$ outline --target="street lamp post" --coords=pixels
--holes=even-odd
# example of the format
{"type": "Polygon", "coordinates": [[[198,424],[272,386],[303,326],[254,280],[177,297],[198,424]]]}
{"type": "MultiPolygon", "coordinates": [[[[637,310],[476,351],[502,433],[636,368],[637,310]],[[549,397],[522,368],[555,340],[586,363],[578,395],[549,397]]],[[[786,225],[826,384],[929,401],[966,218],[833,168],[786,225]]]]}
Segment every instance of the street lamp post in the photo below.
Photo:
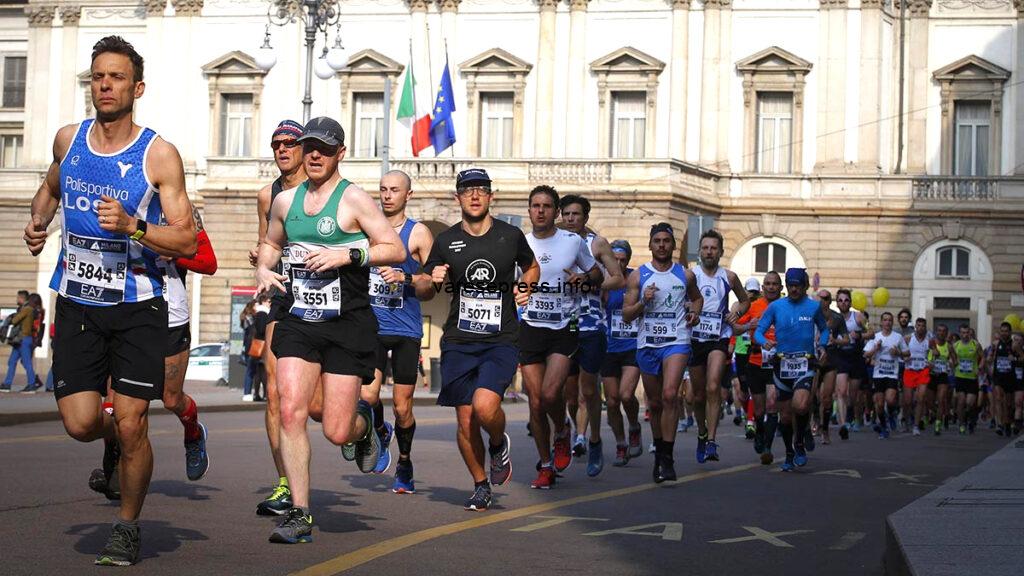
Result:
{"type": "Polygon", "coordinates": [[[301,19],[305,27],[306,68],[305,73],[305,87],[303,100],[303,123],[310,119],[312,99],[311,92],[314,69],[314,49],[318,33],[323,33],[325,41],[323,56],[316,62],[316,75],[322,79],[327,79],[346,66],[340,32],[340,20],[339,0],[271,0],[268,9],[268,23],[265,30],[264,42],[257,54],[256,63],[262,69],[268,71],[275,65],[277,59],[270,44],[270,25],[283,26],[301,19]],[[332,26],[337,26],[334,45],[329,51],[327,47],[327,31],[332,26]]]}

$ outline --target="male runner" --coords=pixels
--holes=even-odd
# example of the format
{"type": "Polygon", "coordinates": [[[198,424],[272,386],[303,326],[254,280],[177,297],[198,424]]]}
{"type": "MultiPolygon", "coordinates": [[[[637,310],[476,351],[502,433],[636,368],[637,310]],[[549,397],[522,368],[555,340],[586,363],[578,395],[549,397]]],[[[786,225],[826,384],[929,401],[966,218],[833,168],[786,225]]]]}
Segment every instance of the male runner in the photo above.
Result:
{"type": "Polygon", "coordinates": [[[109,480],[117,469],[121,497],[119,510],[109,540],[96,559],[96,564],[127,566],[139,560],[140,530],[137,522],[153,470],[153,455],[148,436],[148,403],[163,396],[168,317],[164,280],[157,264],[158,256],[191,258],[196,252],[196,229],[185,187],[183,164],[176,149],[151,130],[133,123],[133,103],[144,94],[143,60],[130,43],[117,36],[107,36],[94,45],[91,60],[91,96],[97,118],[61,128],[54,139],[52,163],[32,202],[32,216],[23,236],[34,257],[42,251],[47,238],[47,228],[61,206],[61,254],[49,287],[57,292],[56,323],[60,332],[54,343],[53,373],[58,407],[68,436],[83,442],[105,439],[104,473],[109,480]],[[108,391],[109,377],[114,415],[102,409],[103,397],[108,391]]]}
{"type": "Polygon", "coordinates": [[[374,382],[362,388],[362,398],[374,408],[374,420],[383,445],[381,458],[373,472],[384,473],[391,463],[389,444],[393,430],[399,447],[399,458],[392,490],[396,493],[415,493],[411,450],[416,424],[412,411],[420,347],[423,336],[420,301],[432,299],[434,292],[429,275],[419,273],[421,264],[426,261],[433,244],[433,238],[427,226],[406,216],[406,206],[413,193],[410,176],[399,170],[391,170],[380,179],[380,201],[384,214],[401,239],[408,255],[399,266],[370,267],[370,302],[379,324],[377,359],[374,382]],[[389,364],[393,377],[393,407],[395,427],[385,421],[379,394],[389,364]]]}
{"type": "MultiPolygon", "coordinates": [[[[642,436],[639,418],[639,403],[634,393],[640,378],[640,372],[636,359],[638,323],[635,319],[629,323],[623,320],[622,308],[624,303],[625,288],[603,291],[605,313],[607,320],[607,349],[601,368],[602,383],[605,394],[608,421],[616,440],[616,455],[612,466],[625,466],[629,460],[642,455],[642,436]],[[629,423],[628,445],[620,405],[629,423]]],[[[625,240],[616,240],[611,243],[612,252],[624,276],[628,277],[633,271],[628,265],[632,255],[631,245],[625,240]]]]}
{"type": "Polygon", "coordinates": [[[855,407],[854,414],[855,423],[862,415],[863,411],[860,399],[860,386],[867,376],[863,354],[864,331],[867,324],[867,318],[860,312],[852,309],[852,293],[849,289],[841,288],[836,293],[836,304],[843,319],[849,336],[849,342],[840,346],[839,362],[836,378],[836,400],[840,438],[848,441],[850,429],[847,422],[848,409],[851,405],[855,407]]]}
{"type": "MultiPolygon", "coordinates": [[[[733,351],[733,396],[738,406],[742,406],[746,419],[745,434],[748,439],[753,439],[755,435],[753,400],[750,392],[747,378],[750,354],[751,340],[750,333],[746,330],[734,328],[731,344],[733,351]]],[[[760,298],[761,290],[760,282],[752,276],[745,281],[744,286],[752,306],[753,302],[760,298]]],[[[733,420],[734,425],[741,424],[742,417],[738,409],[733,420]]],[[[749,307],[748,312],[740,317],[740,324],[744,317],[749,317],[749,307]]]]}
{"type": "Polygon", "coordinates": [[[946,324],[940,323],[935,327],[935,337],[928,356],[929,375],[929,383],[927,387],[927,406],[934,408],[934,435],[940,435],[949,410],[948,401],[948,393],[950,385],[950,372],[952,347],[948,342],[949,331],[946,324]]]}
{"type": "Polygon", "coordinates": [[[1019,435],[1024,427],[1024,334],[1018,333],[1012,334],[1012,348],[1015,358],[1013,365],[1016,378],[1016,386],[1013,398],[1013,435],[1019,435]]]}
{"type": "Polygon", "coordinates": [[[773,381],[777,391],[777,405],[781,414],[780,426],[786,450],[786,460],[780,467],[784,472],[793,471],[795,466],[803,466],[807,464],[806,447],[811,434],[809,427],[812,394],[811,390],[817,364],[825,359],[824,347],[830,339],[829,325],[821,305],[807,296],[809,280],[806,270],[801,268],[789,268],[785,277],[787,297],[775,301],[767,307],[759,320],[753,339],[763,348],[774,350],[773,381]],[[770,340],[767,335],[770,328],[775,328],[775,340],[770,340]],[[815,328],[820,335],[815,346],[815,328]]]}
{"type": "Polygon", "coordinates": [[[881,329],[865,347],[864,357],[872,360],[874,364],[872,379],[873,400],[878,424],[874,427],[881,440],[889,437],[894,419],[893,415],[897,407],[897,391],[899,379],[899,368],[898,359],[909,357],[910,353],[906,340],[899,332],[893,331],[893,315],[889,312],[883,312],[881,316],[881,329]]]}
{"type": "Polygon", "coordinates": [[[700,239],[700,265],[694,269],[697,290],[703,295],[703,308],[691,308],[700,313],[700,322],[692,329],[693,352],[689,360],[689,364],[694,394],[693,402],[698,428],[696,458],[698,463],[703,463],[707,460],[718,461],[719,457],[716,437],[721,403],[720,386],[729,358],[727,354],[729,341],[738,319],[748,311],[750,303],[748,295],[736,274],[723,267],[719,267],[719,262],[724,253],[724,239],[718,231],[711,229],[704,232],[700,239]],[[729,291],[735,295],[738,302],[734,309],[729,308],[729,291]]]}
{"type": "Polygon", "coordinates": [[[338,167],[345,155],[344,132],[336,120],[318,116],[305,125],[301,142],[307,180],[296,189],[281,192],[272,204],[269,228],[260,249],[256,277],[259,293],[286,289],[282,281],[289,279],[293,302],[288,315],[277,327],[277,335],[272,345],[279,361],[278,384],[281,411],[280,450],[294,504],[269,538],[272,543],[312,542],[313,517],[309,512],[309,438],[306,430],[310,404],[319,380],[323,380],[323,434],[336,446],[355,441],[354,459],[362,472],[372,472],[379,458],[380,440],[374,431],[372,408],[359,399],[361,385],[372,383],[377,343],[366,335],[376,333],[378,324],[369,304],[369,266],[402,262],[407,255],[400,239],[369,195],[339,175],[338,167]],[[287,246],[286,274],[273,272],[287,246]]]}
{"type": "Polygon", "coordinates": [[[831,310],[832,296],[829,291],[823,289],[818,292],[818,299],[829,326],[830,332],[830,338],[825,349],[826,353],[825,360],[821,365],[819,370],[820,388],[818,392],[820,425],[823,444],[831,444],[829,427],[830,429],[833,403],[833,396],[838,368],[842,363],[842,357],[841,347],[849,343],[849,336],[843,316],[837,312],[831,310]]]}
{"type": "MultiPolygon", "coordinates": [[[[755,453],[760,454],[762,465],[768,465],[773,462],[772,445],[779,420],[775,399],[774,378],[772,373],[775,350],[766,348],[754,341],[752,336],[759,325],[761,317],[769,305],[781,297],[782,280],[778,272],[772,271],[766,274],[761,285],[763,297],[753,301],[747,313],[740,318],[735,329],[750,334],[752,342],[749,357],[747,376],[748,386],[753,399],[754,421],[755,425],[754,444],[755,453]],[[772,389],[767,389],[770,384],[772,389]]],[[[765,334],[769,341],[775,341],[774,328],[770,327],[765,334]]]]}
{"type": "Polygon", "coordinates": [[[955,355],[954,360],[954,371],[956,398],[956,410],[959,423],[959,434],[964,435],[969,432],[973,434],[977,417],[977,401],[979,390],[978,378],[983,354],[983,349],[979,342],[973,337],[970,327],[966,324],[962,324],[959,329],[959,339],[953,347],[955,355]]]}
{"type": "Polygon", "coordinates": [[[541,462],[537,479],[531,484],[531,488],[548,489],[554,485],[556,472],[561,472],[571,464],[570,437],[571,431],[566,421],[564,387],[572,356],[578,350],[577,334],[569,325],[580,299],[586,297],[581,291],[586,280],[598,281],[600,273],[584,239],[579,234],[557,228],[554,223],[560,201],[556,192],[551,186],[539,185],[532,190],[529,197],[529,214],[533,231],[525,237],[540,266],[540,287],[532,293],[528,305],[523,312],[519,331],[520,363],[530,405],[530,427],[541,462]],[[551,436],[552,426],[554,430],[554,458],[552,458],[551,436]],[[574,273],[574,269],[582,270],[584,274],[574,273]]]}
{"type": "MultiPolygon", "coordinates": [[[[266,409],[265,416],[265,425],[272,456],[278,476],[278,483],[267,498],[257,505],[257,515],[282,515],[292,508],[293,504],[283,461],[280,454],[280,399],[277,386],[277,359],[272,349],[274,329],[278,322],[286,317],[293,303],[291,293],[286,281],[284,291],[272,291],[269,321],[266,329],[263,359],[265,370],[266,409]]],[[[250,262],[255,268],[260,244],[264,241],[269,224],[271,208],[274,201],[281,192],[295,189],[307,179],[303,161],[302,149],[297,140],[303,135],[303,126],[296,121],[287,119],[280,122],[272,134],[271,146],[280,175],[275,181],[261,189],[258,194],[257,210],[259,222],[259,234],[256,248],[250,252],[250,262]]],[[[282,273],[282,265],[278,265],[274,272],[282,273]]],[[[317,395],[322,395],[322,386],[318,385],[317,395]]]]}
{"type": "MultiPolygon", "coordinates": [[[[576,453],[584,451],[588,454],[587,476],[595,477],[603,468],[603,455],[600,433],[601,411],[601,396],[598,384],[598,377],[607,347],[606,324],[602,302],[602,290],[624,288],[625,280],[607,240],[587,227],[591,206],[589,200],[579,195],[568,195],[560,199],[562,221],[567,229],[584,237],[588,250],[598,265],[598,269],[603,280],[603,284],[589,283],[586,292],[579,294],[578,328],[579,332],[578,347],[570,368],[570,379],[577,379],[579,396],[583,399],[576,416],[577,437],[576,442],[579,447],[585,446],[585,434],[589,424],[590,432],[588,449],[580,450],[573,449],[576,453]]],[[[566,394],[573,394],[572,386],[566,385],[566,394]]]]}
{"type": "Polygon", "coordinates": [[[913,333],[905,338],[909,351],[909,355],[903,377],[903,392],[902,405],[909,408],[912,404],[914,413],[913,436],[919,436],[924,425],[925,416],[927,387],[931,379],[930,369],[928,365],[928,355],[934,348],[934,342],[928,333],[927,322],[924,318],[916,318],[913,333]]]}
{"type": "Polygon", "coordinates": [[[687,311],[687,300],[692,311],[703,309],[703,297],[697,289],[694,273],[671,261],[676,245],[673,229],[669,223],[661,222],[651,227],[649,245],[653,260],[629,274],[622,312],[623,321],[628,323],[640,318],[637,340],[637,358],[649,410],[653,441],[655,449],[655,459],[652,475],[654,482],[675,481],[677,477],[674,467],[674,444],[677,430],[680,393],[679,389],[690,352],[690,329],[697,323],[697,312],[687,311]]]}
{"type": "Polygon", "coordinates": [[[1002,322],[999,328],[998,338],[989,354],[988,362],[992,367],[992,382],[994,386],[994,392],[995,416],[1000,425],[999,434],[1008,436],[1012,434],[1010,422],[1013,418],[1013,399],[1016,388],[1016,377],[1014,369],[1014,365],[1017,360],[1012,341],[1012,326],[1006,322],[1002,322]]]}
{"type": "Polygon", "coordinates": [[[455,407],[458,424],[457,444],[475,485],[473,494],[465,503],[465,510],[485,511],[492,503],[492,486],[505,484],[511,476],[510,439],[505,432],[505,414],[501,407],[502,397],[514,378],[519,354],[516,345],[519,325],[514,308],[526,305],[530,297],[530,285],[539,281],[540,269],[522,230],[490,216],[489,209],[492,198],[491,179],[483,169],[470,168],[459,173],[456,182],[456,195],[462,214],[462,221],[438,235],[423,270],[431,275],[436,290],[443,289],[452,299],[441,342],[442,385],[437,404],[455,407]],[[484,444],[481,427],[489,434],[488,451],[491,458],[489,476],[484,471],[484,444]],[[513,290],[517,265],[523,272],[513,290]]]}

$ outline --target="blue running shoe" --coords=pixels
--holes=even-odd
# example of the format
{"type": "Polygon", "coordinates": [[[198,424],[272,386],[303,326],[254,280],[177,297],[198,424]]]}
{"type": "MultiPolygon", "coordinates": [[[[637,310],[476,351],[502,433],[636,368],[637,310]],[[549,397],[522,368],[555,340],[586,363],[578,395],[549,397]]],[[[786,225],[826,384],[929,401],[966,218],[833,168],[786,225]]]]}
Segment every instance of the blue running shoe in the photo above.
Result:
{"type": "Polygon", "coordinates": [[[716,441],[708,441],[706,446],[705,453],[706,460],[713,461],[719,461],[719,457],[717,449],[718,447],[716,441]]]}
{"type": "Polygon", "coordinates": [[[385,421],[383,425],[384,429],[384,434],[380,437],[381,444],[381,448],[377,463],[373,471],[376,474],[383,474],[389,469],[392,461],[389,445],[390,441],[393,436],[393,426],[389,423],[385,421]]]}
{"type": "MultiPolygon", "coordinates": [[[[794,446],[795,451],[795,455],[791,461],[797,466],[802,467],[806,465],[808,461],[805,446],[799,445],[794,446]]],[[[787,456],[787,462],[789,459],[787,456]]]]}
{"type": "Polygon", "coordinates": [[[881,432],[881,438],[884,439],[888,439],[890,436],[890,432],[888,428],[883,428],[881,432]]]}
{"type": "Polygon", "coordinates": [[[187,441],[184,443],[186,455],[185,463],[187,476],[190,481],[198,481],[206,474],[210,466],[210,461],[206,448],[207,430],[202,423],[198,423],[201,433],[200,439],[192,441],[187,441]]]}
{"type": "Polygon", "coordinates": [[[781,472],[790,472],[795,470],[794,459],[793,455],[787,454],[785,461],[780,465],[781,472]]]}
{"type": "Polygon", "coordinates": [[[595,477],[599,475],[603,469],[604,462],[601,442],[595,443],[590,442],[588,448],[588,456],[587,475],[590,477],[595,477]]]}
{"type": "Polygon", "coordinates": [[[397,464],[394,482],[392,491],[397,494],[415,494],[415,486],[413,478],[413,466],[411,460],[399,460],[397,464]]]}
{"type": "Polygon", "coordinates": [[[853,432],[857,433],[861,431],[861,426],[858,422],[854,422],[850,427],[853,432]]]}
{"type": "Polygon", "coordinates": [[[696,458],[697,462],[703,464],[707,459],[707,453],[706,453],[708,441],[707,434],[703,435],[698,435],[698,438],[696,452],[696,458]]]}

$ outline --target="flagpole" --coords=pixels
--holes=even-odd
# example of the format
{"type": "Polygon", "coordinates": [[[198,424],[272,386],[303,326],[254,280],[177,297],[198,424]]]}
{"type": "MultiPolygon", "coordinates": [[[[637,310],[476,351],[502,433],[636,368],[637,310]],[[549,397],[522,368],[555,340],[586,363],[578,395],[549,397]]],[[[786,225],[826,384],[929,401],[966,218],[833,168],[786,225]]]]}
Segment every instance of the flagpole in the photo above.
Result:
{"type": "MultiPolygon", "coordinates": [[[[449,70],[449,79],[451,79],[450,72],[448,57],[448,51],[447,40],[445,36],[444,40],[445,52],[445,68],[449,70]]],[[[449,147],[451,154],[451,156],[454,160],[455,156],[454,145],[449,147]]],[[[454,87],[452,84],[452,91],[454,94],[454,87]]]]}
{"type": "Polygon", "coordinates": [[[382,159],[381,172],[382,178],[389,170],[390,144],[390,128],[391,98],[392,88],[390,76],[385,76],[385,84],[383,102],[383,126],[382,159]]]}

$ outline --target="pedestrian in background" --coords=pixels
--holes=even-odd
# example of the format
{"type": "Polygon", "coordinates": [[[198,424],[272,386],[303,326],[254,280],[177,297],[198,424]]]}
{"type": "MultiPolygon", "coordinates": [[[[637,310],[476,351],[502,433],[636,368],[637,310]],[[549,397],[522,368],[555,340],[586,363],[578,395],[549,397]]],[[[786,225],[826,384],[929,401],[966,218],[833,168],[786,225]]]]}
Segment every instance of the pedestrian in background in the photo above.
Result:
{"type": "Polygon", "coordinates": [[[12,348],[8,362],[8,367],[5,379],[0,389],[3,392],[10,392],[17,365],[20,360],[25,369],[27,378],[25,387],[21,392],[35,392],[35,376],[32,355],[34,349],[33,336],[33,324],[35,320],[35,310],[29,303],[29,292],[21,289],[17,294],[18,310],[12,315],[10,323],[20,327],[20,333],[16,333],[8,342],[12,348]]]}

